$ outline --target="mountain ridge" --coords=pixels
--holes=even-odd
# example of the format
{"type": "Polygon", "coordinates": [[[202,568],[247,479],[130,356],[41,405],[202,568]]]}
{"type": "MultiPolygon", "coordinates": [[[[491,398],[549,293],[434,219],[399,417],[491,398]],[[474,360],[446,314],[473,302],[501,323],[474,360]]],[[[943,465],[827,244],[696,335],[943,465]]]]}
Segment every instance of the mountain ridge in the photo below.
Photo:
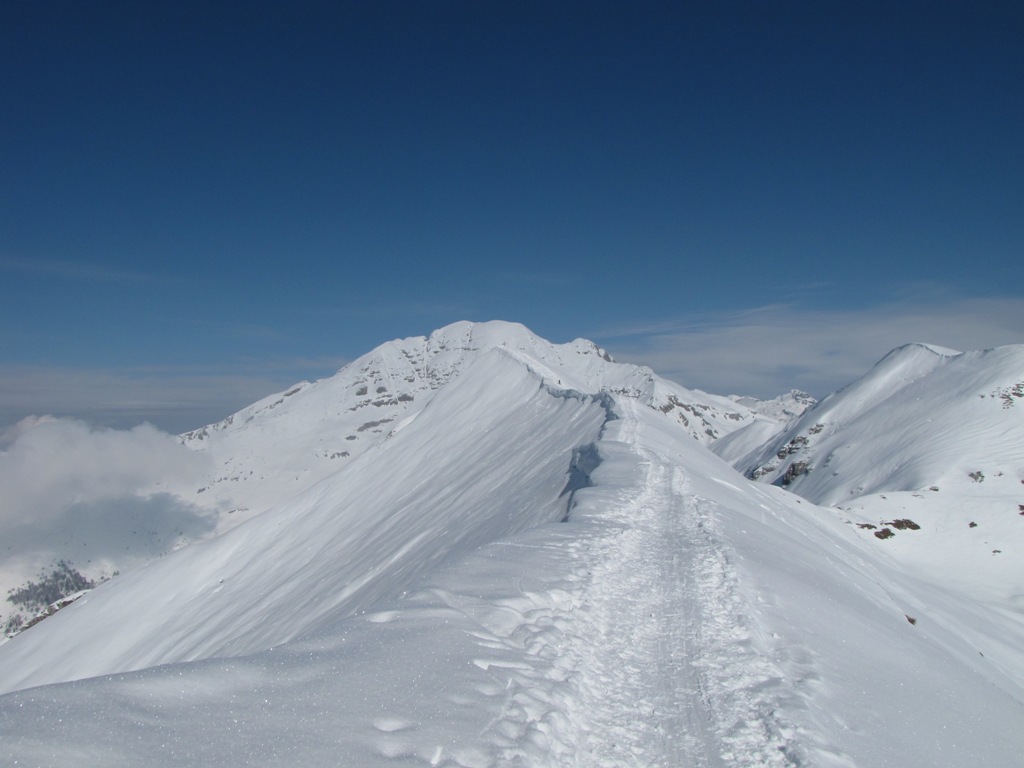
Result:
{"type": "Polygon", "coordinates": [[[544,341],[520,324],[497,321],[482,323],[459,321],[426,335],[388,341],[348,364],[332,376],[315,382],[302,382],[267,397],[221,421],[183,434],[180,439],[192,450],[208,454],[217,471],[195,493],[185,496],[190,502],[218,513],[220,533],[327,477],[369,447],[386,438],[392,429],[414,414],[478,355],[497,347],[517,356],[553,386],[591,392],[604,391],[636,398],[678,420],[696,440],[706,443],[754,419],[754,410],[727,398],[687,389],[658,376],[648,367],[616,363],[606,351],[584,338],[558,345],[544,341]]]}
{"type": "MultiPolygon", "coordinates": [[[[1024,455],[1018,450],[1022,408],[1013,409],[1014,402],[1024,395],[1024,345],[1012,345],[966,353],[914,343],[893,350],[862,377],[809,408],[773,439],[743,456],[733,458],[732,464],[751,478],[781,484],[816,503],[837,503],[858,495],[886,491],[919,491],[945,479],[954,464],[975,462],[992,465],[989,454],[1005,451],[1008,465],[1024,463],[1024,455]],[[875,452],[890,456],[892,465],[872,471],[863,466],[845,473],[850,480],[843,479],[843,453],[849,444],[886,443],[875,452]],[[979,448],[972,438],[984,433],[989,442],[979,448]],[[898,456],[886,448],[896,439],[898,456]],[[960,439],[950,435],[950,428],[962,432],[960,439]]],[[[730,437],[712,450],[729,452],[730,437]]]]}

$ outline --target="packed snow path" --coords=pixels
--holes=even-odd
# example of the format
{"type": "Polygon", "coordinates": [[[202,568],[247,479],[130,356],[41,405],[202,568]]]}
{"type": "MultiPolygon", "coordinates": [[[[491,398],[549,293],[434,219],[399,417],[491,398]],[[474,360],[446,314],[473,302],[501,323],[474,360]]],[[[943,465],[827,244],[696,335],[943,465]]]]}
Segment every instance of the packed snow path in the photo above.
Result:
{"type": "Polygon", "coordinates": [[[745,635],[728,561],[715,541],[698,499],[689,492],[684,472],[665,457],[640,447],[636,438],[641,426],[629,401],[623,419],[612,424],[619,432],[615,440],[602,439],[603,454],[630,453],[635,476],[609,499],[603,490],[576,510],[573,519],[589,518],[594,528],[566,544],[566,553],[573,567],[572,588],[529,596],[530,608],[522,613],[522,623],[506,636],[533,660],[529,667],[510,670],[517,691],[502,718],[491,730],[515,737],[503,743],[502,759],[524,765],[593,766],[767,766],[788,764],[778,725],[758,707],[776,675],[743,647],[745,635]]]}
{"type": "Polygon", "coordinates": [[[586,715],[573,725],[582,731],[573,765],[717,765],[717,746],[709,724],[709,703],[703,695],[695,657],[700,631],[701,607],[695,598],[697,548],[683,544],[684,514],[692,512],[674,486],[681,481],[672,470],[652,460],[644,466],[646,474],[642,495],[610,514],[609,524],[623,526],[590,546],[587,559],[590,579],[583,592],[583,602],[569,644],[580,657],[579,710],[586,715]]]}

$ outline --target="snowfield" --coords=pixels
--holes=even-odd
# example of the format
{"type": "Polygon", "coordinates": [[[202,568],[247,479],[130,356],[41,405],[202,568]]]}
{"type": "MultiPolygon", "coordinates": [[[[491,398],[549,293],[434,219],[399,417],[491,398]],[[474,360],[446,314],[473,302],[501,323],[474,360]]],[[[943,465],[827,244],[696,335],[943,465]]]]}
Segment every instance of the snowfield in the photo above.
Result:
{"type": "MultiPolygon", "coordinates": [[[[0,763],[21,766],[839,766],[1017,766],[1024,747],[1024,646],[1021,625],[1021,530],[1005,527],[1002,566],[975,579],[985,598],[934,575],[940,560],[956,563],[952,532],[898,530],[890,541],[856,524],[878,512],[869,496],[857,509],[822,507],[780,488],[748,480],[704,445],[740,427],[790,435],[757,409],[663,383],[646,370],[614,364],[591,345],[548,345],[517,325],[454,325],[430,338],[460,339],[442,378],[402,403],[402,417],[339,467],[225,533],[119,576],[0,648],[0,763]],[[921,555],[910,543],[935,540],[939,551],[921,555]]],[[[315,425],[315,416],[295,394],[292,419],[315,425]]],[[[236,421],[207,431],[206,441],[241,428],[236,421]]],[[[272,430],[278,441],[301,438],[283,423],[272,430]]],[[[338,376],[367,377],[359,360],[338,376]]],[[[250,457],[271,450],[252,437],[250,457]]],[[[252,434],[270,430],[253,413],[252,434]]],[[[815,425],[811,408],[793,424],[815,425]]],[[[914,514],[924,520],[931,492],[914,514]]]]}

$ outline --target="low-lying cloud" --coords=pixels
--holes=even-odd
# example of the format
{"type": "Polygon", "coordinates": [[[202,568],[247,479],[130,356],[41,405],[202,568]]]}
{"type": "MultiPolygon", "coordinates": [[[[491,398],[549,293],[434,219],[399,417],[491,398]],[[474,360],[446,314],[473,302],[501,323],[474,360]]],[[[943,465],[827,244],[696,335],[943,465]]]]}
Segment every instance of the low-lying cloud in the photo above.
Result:
{"type": "Polygon", "coordinates": [[[112,564],[117,567],[162,554],[181,541],[195,539],[212,531],[215,523],[211,514],[186,501],[184,495],[197,486],[205,475],[207,458],[186,448],[173,437],[146,423],[128,430],[98,429],[78,420],[31,416],[0,434],[0,574],[5,578],[4,593],[11,587],[10,578],[24,578],[27,567],[32,575],[58,558],[69,559],[84,570],[92,563],[112,564]]]}

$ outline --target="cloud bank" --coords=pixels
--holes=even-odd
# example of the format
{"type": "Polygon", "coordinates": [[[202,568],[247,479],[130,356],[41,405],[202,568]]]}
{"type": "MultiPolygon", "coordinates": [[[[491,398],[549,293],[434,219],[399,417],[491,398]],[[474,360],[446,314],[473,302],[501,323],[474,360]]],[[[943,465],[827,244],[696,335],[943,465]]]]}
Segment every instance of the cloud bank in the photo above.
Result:
{"type": "Polygon", "coordinates": [[[197,538],[213,530],[215,520],[211,514],[187,502],[180,495],[194,489],[205,474],[207,458],[184,447],[173,437],[147,424],[128,430],[96,429],[79,420],[30,416],[0,435],[0,586],[6,591],[61,557],[69,559],[84,570],[125,566],[169,551],[180,542],[197,538]]]}
{"type": "Polygon", "coordinates": [[[736,313],[707,316],[698,321],[665,323],[655,326],[613,329],[599,335],[618,360],[644,364],[683,385],[719,394],[740,394],[768,398],[797,387],[820,398],[858,378],[893,348],[912,342],[926,342],[963,351],[1024,342],[1024,299],[956,299],[927,306],[899,303],[859,310],[806,310],[786,305],[774,305],[736,313]]]}

